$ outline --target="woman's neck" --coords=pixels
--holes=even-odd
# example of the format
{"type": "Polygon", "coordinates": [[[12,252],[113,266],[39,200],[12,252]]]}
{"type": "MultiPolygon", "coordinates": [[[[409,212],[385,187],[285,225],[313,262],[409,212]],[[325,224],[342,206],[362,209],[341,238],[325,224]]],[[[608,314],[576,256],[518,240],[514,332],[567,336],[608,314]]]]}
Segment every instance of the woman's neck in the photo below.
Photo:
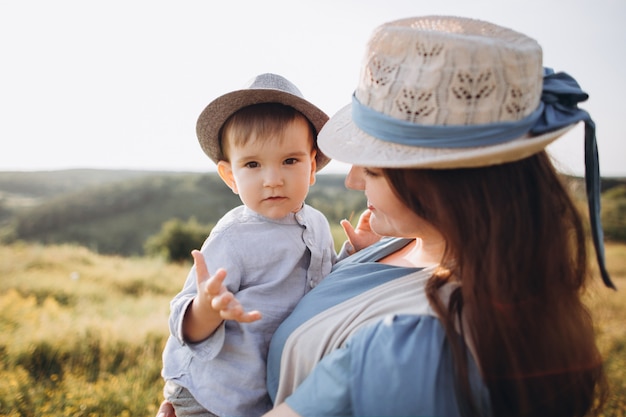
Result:
{"type": "Polygon", "coordinates": [[[409,267],[426,267],[438,264],[440,263],[443,255],[445,245],[443,239],[429,240],[425,240],[420,238],[416,238],[403,247],[381,259],[377,262],[396,266],[409,267]]]}

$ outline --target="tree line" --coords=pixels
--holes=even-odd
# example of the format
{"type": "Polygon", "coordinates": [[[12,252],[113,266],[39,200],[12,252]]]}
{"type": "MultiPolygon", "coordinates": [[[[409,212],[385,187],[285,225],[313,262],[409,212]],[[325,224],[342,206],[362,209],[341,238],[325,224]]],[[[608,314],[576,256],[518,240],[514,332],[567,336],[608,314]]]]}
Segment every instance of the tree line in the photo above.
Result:
{"type": "MultiPolygon", "coordinates": [[[[0,232],[3,242],[19,240],[40,242],[45,244],[70,243],[82,245],[100,253],[136,256],[167,251],[163,248],[157,248],[159,240],[164,241],[164,235],[169,235],[172,240],[201,236],[206,236],[214,224],[229,210],[241,204],[238,196],[225,186],[215,173],[156,173],[151,175],[89,185],[72,190],[63,191],[51,196],[46,196],[41,203],[27,208],[13,208],[0,198],[0,212],[4,213],[0,232]]],[[[360,213],[365,207],[366,202],[362,192],[347,190],[343,184],[344,175],[320,174],[307,199],[307,203],[317,208],[327,216],[332,225],[354,213],[360,213]]],[[[36,189],[36,185],[30,184],[30,189],[36,189]]]]}
{"type": "MultiPolygon", "coordinates": [[[[199,246],[220,217],[233,207],[241,204],[239,199],[219,178],[216,173],[178,173],[135,171],[77,170],[46,173],[0,173],[0,241],[6,243],[21,240],[46,244],[65,243],[79,244],[100,253],[133,256],[158,254],[172,260],[188,258],[189,250],[181,242],[190,242],[191,248],[199,246]],[[12,196],[28,197],[37,203],[26,206],[16,204],[12,196]]],[[[337,225],[342,218],[357,218],[366,205],[363,192],[345,189],[343,173],[319,175],[307,198],[307,203],[323,212],[332,225],[337,225]]],[[[626,242],[626,179],[609,178],[602,181],[602,220],[607,240],[626,242]]],[[[567,177],[567,183],[580,204],[581,210],[585,210],[584,183],[580,177],[567,177]]]]}

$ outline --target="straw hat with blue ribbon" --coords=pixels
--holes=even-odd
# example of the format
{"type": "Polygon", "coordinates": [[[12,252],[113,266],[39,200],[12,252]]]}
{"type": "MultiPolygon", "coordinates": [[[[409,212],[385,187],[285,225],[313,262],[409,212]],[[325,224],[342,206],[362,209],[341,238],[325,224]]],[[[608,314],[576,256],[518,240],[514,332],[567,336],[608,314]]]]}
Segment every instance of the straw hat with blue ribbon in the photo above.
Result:
{"type": "Polygon", "coordinates": [[[546,146],[581,122],[585,123],[585,174],[592,233],[601,275],[606,286],[614,288],[605,266],[602,228],[600,222],[600,174],[594,123],[587,112],[577,107],[578,103],[586,100],[588,96],[570,75],[543,67],[541,47],[535,40],[513,30],[479,20],[444,16],[427,16],[394,21],[377,27],[369,41],[359,81],[350,104],[343,108],[326,123],[318,137],[318,145],[327,156],[343,162],[364,166],[405,168],[410,167],[443,169],[488,166],[520,160],[543,150],[546,146]]]}

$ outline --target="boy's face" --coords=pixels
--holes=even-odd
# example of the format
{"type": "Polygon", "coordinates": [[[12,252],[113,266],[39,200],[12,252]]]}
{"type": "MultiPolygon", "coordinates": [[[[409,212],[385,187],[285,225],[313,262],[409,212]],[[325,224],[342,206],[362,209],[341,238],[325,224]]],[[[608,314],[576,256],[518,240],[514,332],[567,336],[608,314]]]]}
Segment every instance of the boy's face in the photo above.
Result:
{"type": "Polygon", "coordinates": [[[315,181],[316,164],[315,159],[316,152],[312,147],[308,123],[300,117],[284,127],[282,138],[252,138],[246,145],[236,146],[230,143],[228,147],[229,162],[221,160],[218,164],[218,173],[224,181],[240,198],[244,204],[254,211],[268,218],[278,219],[300,209],[308,193],[309,188],[315,181]]]}

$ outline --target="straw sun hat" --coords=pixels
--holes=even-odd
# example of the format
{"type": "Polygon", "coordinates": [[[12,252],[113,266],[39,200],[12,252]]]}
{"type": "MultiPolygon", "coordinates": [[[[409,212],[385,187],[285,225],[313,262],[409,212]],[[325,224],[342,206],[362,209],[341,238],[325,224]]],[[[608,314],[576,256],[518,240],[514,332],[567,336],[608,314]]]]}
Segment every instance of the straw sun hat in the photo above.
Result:
{"type": "MultiPolygon", "coordinates": [[[[204,152],[216,163],[223,159],[219,139],[221,128],[228,118],[240,109],[251,105],[265,103],[279,103],[292,107],[304,115],[311,123],[318,134],[328,119],[328,117],[323,111],[305,99],[299,89],[293,83],[278,74],[266,73],[255,77],[246,84],[242,89],[230,92],[219,97],[206,106],[198,119],[196,127],[197,137],[204,152]]],[[[318,171],[331,161],[318,149],[316,157],[316,167],[318,171]]]]}
{"type": "Polygon", "coordinates": [[[542,64],[542,49],[536,41],[518,32],[488,22],[458,17],[428,16],[403,19],[384,24],[374,31],[367,46],[359,80],[350,104],[338,111],[326,124],[318,136],[318,146],[331,158],[355,165],[394,168],[467,168],[501,164],[522,159],[541,151],[550,143],[582,121],[585,125],[585,174],[592,235],[602,278],[607,286],[614,288],[604,264],[603,234],[600,219],[600,180],[595,125],[587,112],[576,106],[588,98],[573,78],[564,72],[556,73],[542,64]]]}
{"type": "Polygon", "coordinates": [[[543,76],[542,49],[536,41],[518,32],[482,21],[454,17],[431,16],[399,20],[380,26],[371,37],[352,104],[345,107],[332,117],[319,136],[320,147],[332,158],[349,163],[368,166],[454,168],[490,165],[521,159],[538,152],[572,127],[575,123],[538,135],[527,134],[531,126],[514,129],[510,126],[534,115],[541,102],[543,76]],[[463,142],[459,135],[472,135],[471,128],[480,129],[486,125],[495,130],[494,138],[481,142],[469,139],[463,142]],[[357,121],[352,117],[358,109],[362,121],[357,121]],[[451,138],[445,139],[446,129],[451,138]]]}

